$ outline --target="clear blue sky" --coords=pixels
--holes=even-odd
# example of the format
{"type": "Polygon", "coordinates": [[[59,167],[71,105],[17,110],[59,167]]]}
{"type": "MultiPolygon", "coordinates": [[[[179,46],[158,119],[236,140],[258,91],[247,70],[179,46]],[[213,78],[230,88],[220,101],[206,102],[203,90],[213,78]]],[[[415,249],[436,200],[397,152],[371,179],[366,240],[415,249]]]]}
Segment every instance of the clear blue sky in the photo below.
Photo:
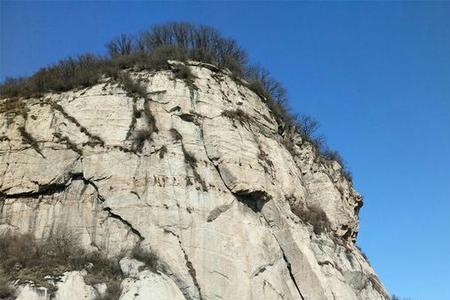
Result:
{"type": "Polygon", "coordinates": [[[165,3],[145,2],[62,2],[9,2],[1,1],[1,60],[0,77],[30,75],[39,68],[66,56],[90,51],[102,53],[105,42],[120,33],[132,33],[145,29],[152,24],[167,21],[188,21],[211,25],[237,40],[250,54],[252,61],[266,66],[287,88],[295,111],[312,115],[321,122],[321,130],[328,138],[329,144],[342,153],[353,173],[356,187],[365,197],[365,204],[361,212],[359,243],[390,292],[416,300],[435,300],[450,299],[450,2],[325,2],[321,3],[301,2],[248,2],[196,3],[176,2],[165,3]]]}

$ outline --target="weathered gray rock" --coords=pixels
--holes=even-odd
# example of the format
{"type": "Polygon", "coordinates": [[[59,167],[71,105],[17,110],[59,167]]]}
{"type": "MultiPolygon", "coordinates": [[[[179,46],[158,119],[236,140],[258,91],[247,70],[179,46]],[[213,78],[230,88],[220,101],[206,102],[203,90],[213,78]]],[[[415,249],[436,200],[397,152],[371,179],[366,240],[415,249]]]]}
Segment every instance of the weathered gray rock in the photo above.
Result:
{"type": "Polygon", "coordinates": [[[16,300],[48,300],[50,296],[47,289],[43,287],[35,287],[30,284],[26,284],[19,286],[16,291],[16,300]]]}
{"type": "Polygon", "coordinates": [[[50,293],[47,288],[34,286],[29,283],[18,286],[16,294],[16,299],[21,300],[47,300],[51,299],[58,300],[77,300],[81,299],[92,300],[96,299],[98,292],[93,287],[86,284],[83,277],[86,275],[86,271],[73,271],[64,273],[62,277],[58,279],[58,281],[53,283],[57,288],[56,293],[54,294],[50,293]]]}
{"type": "MultiPolygon", "coordinates": [[[[59,94],[48,94],[41,98],[24,100],[27,114],[0,112],[0,229],[32,234],[39,238],[44,238],[61,229],[74,232],[86,249],[98,249],[112,256],[138,245],[156,253],[166,272],[140,271],[138,267],[124,266],[129,277],[122,284],[122,299],[386,299],[387,294],[371,267],[353,243],[359,226],[357,212],[363,200],[344,176],[338,163],[321,160],[310,145],[298,136],[290,137],[296,143],[289,151],[278,131],[278,124],[262,99],[240,82],[208,65],[193,62],[189,68],[195,76],[194,86],[176,78],[171,71],[147,72],[130,72],[131,76],[148,90],[148,99],[127,93],[120,85],[109,79],[93,87],[59,94]],[[312,208],[320,213],[330,230],[319,233],[307,222],[312,222],[307,213],[312,208]],[[32,137],[32,142],[24,137],[23,131],[32,137]]],[[[93,288],[83,287],[79,292],[89,298],[97,293],[93,288]]],[[[67,284],[56,293],[69,293],[71,285],[67,284]]],[[[80,287],[81,278],[77,277],[72,280],[80,287]]]]}
{"type": "Polygon", "coordinates": [[[184,300],[185,298],[177,286],[170,278],[163,274],[157,274],[147,270],[137,273],[136,277],[125,279],[122,284],[123,290],[120,299],[123,300],[136,300],[159,299],[163,299],[184,300]]]}
{"type": "Polygon", "coordinates": [[[55,300],[80,300],[78,299],[94,300],[97,295],[95,288],[86,284],[84,278],[85,273],[77,271],[65,273],[61,281],[57,283],[57,290],[55,296],[55,300]]]}

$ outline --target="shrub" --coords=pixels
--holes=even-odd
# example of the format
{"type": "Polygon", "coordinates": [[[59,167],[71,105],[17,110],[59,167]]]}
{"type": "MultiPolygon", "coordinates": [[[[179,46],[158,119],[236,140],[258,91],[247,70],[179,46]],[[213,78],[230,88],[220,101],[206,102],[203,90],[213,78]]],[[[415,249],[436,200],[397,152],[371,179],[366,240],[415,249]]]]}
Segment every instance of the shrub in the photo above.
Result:
{"type": "Polygon", "coordinates": [[[161,270],[162,266],[160,265],[158,256],[153,252],[145,250],[142,248],[138,246],[137,246],[133,248],[131,253],[131,257],[140,261],[144,263],[147,268],[151,271],[156,273],[159,270],[161,270]]]}
{"type": "Polygon", "coordinates": [[[23,142],[28,144],[37,152],[42,156],[43,156],[38,143],[31,134],[26,131],[24,127],[18,127],[18,130],[22,138],[23,142]]]}
{"type": "Polygon", "coordinates": [[[329,231],[330,230],[328,217],[326,215],[324,211],[317,207],[313,206],[309,207],[299,205],[292,208],[292,212],[304,221],[312,225],[315,233],[318,234],[329,231]]]}
{"type": "Polygon", "coordinates": [[[0,268],[0,299],[7,299],[12,298],[14,294],[14,290],[11,286],[10,283],[10,279],[9,277],[4,270],[0,268]]]}
{"type": "Polygon", "coordinates": [[[177,49],[177,58],[185,58],[214,64],[220,67],[228,68],[235,73],[242,74],[243,68],[246,64],[247,60],[247,55],[244,50],[237,45],[236,41],[222,36],[218,31],[211,27],[205,26],[199,26],[188,23],[179,23],[173,22],[154,26],[149,30],[143,33],[138,36],[135,51],[139,52],[150,53],[162,47],[169,47],[173,49],[177,49]]]}
{"type": "Polygon", "coordinates": [[[95,300],[119,300],[122,293],[121,281],[119,280],[113,280],[113,281],[107,283],[107,288],[104,295],[100,295],[95,298],[95,300]]]}
{"type": "MultiPolygon", "coordinates": [[[[7,79],[0,87],[0,97],[23,97],[40,96],[47,91],[60,92],[82,87],[90,86],[96,83],[105,75],[118,80],[120,71],[127,68],[154,70],[169,69],[168,59],[181,61],[194,60],[213,64],[221,68],[227,68],[232,71],[235,77],[243,77],[248,83],[248,87],[264,99],[280,124],[280,130],[288,128],[294,128],[308,141],[312,143],[320,155],[323,149],[327,149],[324,139],[313,134],[318,126],[317,121],[305,116],[298,118],[291,110],[287,103],[287,94],[280,82],[273,78],[267,70],[257,66],[250,66],[247,61],[247,54],[234,40],[223,36],[215,29],[205,26],[174,22],[154,26],[136,36],[122,35],[106,44],[109,56],[102,57],[91,54],[82,55],[75,58],[68,58],[41,70],[29,78],[7,79]]],[[[192,75],[187,67],[176,66],[173,70],[176,77],[185,80],[190,87],[194,87],[192,75]]],[[[125,88],[145,98],[146,94],[145,89],[126,78],[122,78],[125,88]]],[[[345,168],[341,159],[344,176],[351,181],[351,175],[345,168]]],[[[294,148],[289,144],[288,150],[294,148]]]]}
{"type": "Polygon", "coordinates": [[[0,237],[0,252],[2,259],[0,263],[3,268],[7,270],[12,270],[17,265],[26,265],[34,263],[34,258],[40,254],[36,250],[36,244],[34,239],[29,234],[16,236],[8,234],[0,237]]]}
{"type": "Polygon", "coordinates": [[[134,151],[141,152],[144,146],[146,140],[147,140],[151,141],[151,137],[152,131],[148,129],[144,129],[140,130],[136,130],[134,133],[132,145],[132,148],[134,151]]]}
{"type": "Polygon", "coordinates": [[[165,145],[161,147],[159,151],[159,158],[162,159],[163,159],[165,155],[168,151],[167,147],[165,145]]]}
{"type": "Polygon", "coordinates": [[[329,148],[323,148],[321,152],[322,157],[328,160],[332,160],[337,162],[341,165],[342,169],[341,170],[342,174],[347,180],[351,182],[352,180],[352,175],[350,171],[345,167],[345,164],[343,159],[339,152],[334,150],[330,150],[329,148]]]}
{"type": "Polygon", "coordinates": [[[300,133],[302,137],[309,138],[315,135],[319,127],[319,122],[311,117],[311,116],[302,114],[296,118],[296,124],[300,133]]]}
{"type": "Polygon", "coordinates": [[[46,287],[52,291],[56,288],[48,282],[44,276],[59,276],[66,271],[79,270],[87,268],[89,273],[85,278],[88,284],[102,282],[106,282],[122,278],[122,274],[117,259],[106,258],[100,252],[86,252],[79,246],[77,237],[71,233],[65,232],[58,232],[50,236],[46,239],[38,242],[32,236],[27,234],[17,235],[5,234],[0,236],[0,256],[2,259],[0,262],[0,270],[8,270],[9,277],[5,277],[0,272],[0,290],[6,286],[1,284],[1,280],[10,282],[14,280],[25,281],[30,280],[38,285],[46,287]],[[87,267],[92,264],[90,268],[87,267]]]}
{"type": "Polygon", "coordinates": [[[87,54],[74,58],[70,57],[59,61],[58,63],[42,69],[29,78],[23,78],[14,80],[10,79],[0,86],[0,93],[2,97],[14,97],[18,96],[27,97],[38,97],[47,92],[59,92],[81,87],[87,87],[96,83],[103,74],[105,60],[91,54],[87,54]]]}
{"type": "Polygon", "coordinates": [[[131,36],[124,34],[123,34],[118,37],[112,40],[106,44],[106,47],[110,56],[112,57],[123,56],[132,54],[133,48],[133,42],[134,38],[131,36]]]}
{"type": "Polygon", "coordinates": [[[183,80],[188,86],[191,90],[192,93],[192,89],[197,89],[197,88],[194,83],[194,79],[195,77],[192,73],[189,67],[183,64],[176,64],[172,69],[173,74],[174,72],[175,78],[183,80]]]}
{"type": "Polygon", "coordinates": [[[295,116],[291,112],[287,104],[287,95],[286,91],[279,81],[273,78],[267,70],[258,66],[250,66],[246,71],[245,78],[249,83],[249,88],[264,99],[269,108],[279,121],[280,120],[286,124],[295,124],[295,116]]]}
{"type": "MultiPolygon", "coordinates": [[[[242,74],[246,63],[246,54],[237,44],[234,40],[224,37],[217,31],[211,27],[194,25],[187,23],[168,23],[161,25],[154,26],[149,30],[144,32],[135,37],[128,35],[122,35],[106,44],[109,56],[105,57],[89,54],[64,59],[55,64],[40,70],[30,78],[7,79],[0,87],[0,93],[2,97],[13,97],[20,96],[25,97],[40,96],[46,92],[61,92],[76,88],[90,86],[96,83],[104,74],[115,78],[121,69],[134,67],[141,69],[159,70],[168,68],[167,59],[184,61],[190,59],[215,64],[220,67],[228,68],[237,74],[242,74]]],[[[184,71],[180,76],[188,76],[184,71]]]]}
{"type": "Polygon", "coordinates": [[[24,101],[23,101],[19,98],[10,98],[8,99],[4,99],[6,100],[0,102],[0,113],[8,113],[14,115],[22,115],[25,117],[28,113],[26,105],[24,101]]]}
{"type": "Polygon", "coordinates": [[[172,136],[175,141],[181,141],[182,139],[182,135],[178,132],[179,131],[173,128],[171,128],[170,131],[171,136],[172,136]]]}
{"type": "Polygon", "coordinates": [[[7,77],[4,82],[0,85],[0,93],[2,96],[9,97],[17,97],[23,95],[25,92],[25,86],[26,88],[28,78],[11,78],[7,77]]]}
{"type": "Polygon", "coordinates": [[[147,92],[146,88],[139,83],[134,81],[128,74],[120,74],[119,77],[120,81],[127,92],[131,94],[131,96],[136,95],[145,99],[147,98],[147,92]]]}
{"type": "Polygon", "coordinates": [[[227,110],[223,111],[221,115],[228,118],[232,120],[238,120],[241,124],[250,123],[254,120],[253,119],[251,116],[241,109],[236,109],[234,110],[227,110]]]}
{"type": "Polygon", "coordinates": [[[194,76],[190,70],[191,69],[187,66],[183,64],[178,64],[172,68],[172,70],[176,78],[184,80],[192,80],[192,79],[194,76]]]}
{"type": "Polygon", "coordinates": [[[183,148],[184,158],[185,162],[191,166],[192,168],[196,168],[197,166],[197,160],[194,155],[187,151],[186,151],[184,147],[183,148]]]}

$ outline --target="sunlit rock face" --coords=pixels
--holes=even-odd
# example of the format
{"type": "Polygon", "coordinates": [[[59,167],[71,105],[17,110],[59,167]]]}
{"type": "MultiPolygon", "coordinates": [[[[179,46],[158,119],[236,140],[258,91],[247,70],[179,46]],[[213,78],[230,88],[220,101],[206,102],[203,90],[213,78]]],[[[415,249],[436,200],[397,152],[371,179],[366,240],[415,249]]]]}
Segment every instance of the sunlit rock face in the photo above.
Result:
{"type": "MultiPolygon", "coordinates": [[[[30,233],[41,240],[58,231],[69,231],[77,236],[84,248],[114,256],[138,245],[157,254],[166,272],[128,271],[132,266],[125,267],[128,278],[122,282],[122,299],[309,299],[388,299],[387,294],[368,262],[354,244],[358,228],[358,211],[362,204],[360,196],[345,177],[338,162],[321,160],[311,145],[295,134],[287,135],[266,105],[264,100],[248,88],[245,82],[232,78],[228,72],[218,70],[206,64],[190,63],[189,68],[193,75],[192,81],[177,79],[173,71],[143,72],[125,71],[146,89],[147,97],[135,95],[113,80],[106,78],[101,83],[89,88],[24,100],[21,110],[9,111],[3,109],[0,117],[0,231],[30,233]],[[313,227],[314,218],[320,218],[321,230],[313,227]]],[[[48,295],[40,291],[36,299],[66,299],[71,287],[85,299],[95,299],[99,292],[95,287],[83,285],[81,272],[68,274],[56,293],[48,295]]],[[[25,293],[29,300],[37,289],[22,285],[18,292],[25,293]]]]}

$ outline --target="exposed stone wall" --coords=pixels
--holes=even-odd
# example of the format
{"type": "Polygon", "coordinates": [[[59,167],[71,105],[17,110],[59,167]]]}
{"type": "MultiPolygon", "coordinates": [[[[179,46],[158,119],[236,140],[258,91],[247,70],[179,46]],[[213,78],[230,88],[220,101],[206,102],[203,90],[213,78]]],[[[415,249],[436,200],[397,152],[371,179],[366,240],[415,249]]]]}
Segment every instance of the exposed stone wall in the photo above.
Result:
{"type": "Polygon", "coordinates": [[[126,280],[122,299],[142,299],[130,292],[152,286],[175,299],[388,299],[387,294],[370,266],[353,243],[358,229],[358,212],[362,199],[341,173],[339,163],[320,160],[310,145],[295,135],[293,149],[286,148],[274,117],[260,98],[242,83],[232,79],[228,73],[219,71],[208,65],[193,63],[189,67],[195,78],[189,82],[177,79],[171,71],[147,72],[130,72],[131,78],[146,88],[147,98],[127,93],[121,84],[110,79],[90,88],[59,94],[48,94],[39,99],[28,99],[16,104],[18,109],[0,110],[0,229],[32,234],[39,238],[44,238],[60,227],[78,234],[85,248],[101,250],[112,256],[138,244],[156,253],[166,269],[165,274],[142,274],[137,277],[144,283],[134,284],[126,280]],[[319,222],[323,228],[318,232],[310,223],[319,222]]]}

